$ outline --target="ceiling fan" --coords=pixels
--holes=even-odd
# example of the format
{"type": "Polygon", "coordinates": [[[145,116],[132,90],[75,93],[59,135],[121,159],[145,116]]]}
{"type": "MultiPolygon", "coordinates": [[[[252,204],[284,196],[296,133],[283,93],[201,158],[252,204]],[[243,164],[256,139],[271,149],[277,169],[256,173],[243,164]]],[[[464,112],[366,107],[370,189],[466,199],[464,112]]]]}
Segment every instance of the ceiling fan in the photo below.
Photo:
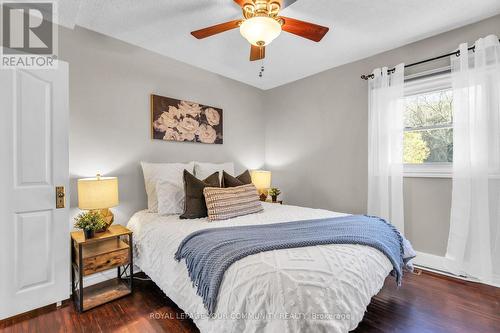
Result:
{"type": "Polygon", "coordinates": [[[275,38],[279,36],[282,30],[313,41],[319,42],[329,30],[330,28],[303,21],[278,15],[280,10],[296,2],[298,0],[233,0],[243,9],[243,19],[234,20],[191,32],[194,37],[201,39],[234,29],[239,27],[241,35],[251,44],[250,61],[259,60],[265,58],[265,47],[271,43],[275,38]]]}

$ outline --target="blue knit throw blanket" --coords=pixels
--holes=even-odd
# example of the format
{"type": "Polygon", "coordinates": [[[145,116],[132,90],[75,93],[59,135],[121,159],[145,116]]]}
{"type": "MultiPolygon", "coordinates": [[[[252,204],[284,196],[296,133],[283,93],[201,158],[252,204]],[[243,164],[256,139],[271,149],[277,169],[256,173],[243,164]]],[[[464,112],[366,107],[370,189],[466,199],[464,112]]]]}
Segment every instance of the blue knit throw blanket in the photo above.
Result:
{"type": "Polygon", "coordinates": [[[203,302],[210,315],[214,313],[220,286],[225,272],[234,262],[250,255],[273,250],[332,244],[356,244],[369,246],[379,250],[390,260],[393,266],[393,273],[399,286],[401,282],[403,262],[403,242],[401,236],[394,226],[377,217],[354,215],[342,217],[260,225],[225,227],[199,230],[190,234],[181,242],[175,255],[177,261],[185,258],[189,275],[194,285],[197,289],[197,294],[203,298],[203,302]]]}

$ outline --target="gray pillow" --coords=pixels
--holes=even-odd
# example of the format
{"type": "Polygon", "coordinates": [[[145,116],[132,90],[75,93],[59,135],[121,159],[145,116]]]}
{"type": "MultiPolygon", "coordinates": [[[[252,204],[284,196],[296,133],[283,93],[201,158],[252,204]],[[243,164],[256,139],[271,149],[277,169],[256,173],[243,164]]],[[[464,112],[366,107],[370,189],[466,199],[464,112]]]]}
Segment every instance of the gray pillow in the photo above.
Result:
{"type": "Polygon", "coordinates": [[[225,171],[223,171],[222,182],[222,186],[220,186],[224,188],[235,187],[250,184],[252,183],[250,172],[247,170],[240,175],[236,177],[234,177],[229,174],[225,171]]]}
{"type": "Polygon", "coordinates": [[[179,215],[181,219],[193,219],[206,217],[208,216],[206,203],[203,191],[204,187],[220,187],[219,176],[219,172],[216,172],[203,180],[198,179],[185,169],[183,175],[184,182],[185,202],[183,215],[179,215]]]}

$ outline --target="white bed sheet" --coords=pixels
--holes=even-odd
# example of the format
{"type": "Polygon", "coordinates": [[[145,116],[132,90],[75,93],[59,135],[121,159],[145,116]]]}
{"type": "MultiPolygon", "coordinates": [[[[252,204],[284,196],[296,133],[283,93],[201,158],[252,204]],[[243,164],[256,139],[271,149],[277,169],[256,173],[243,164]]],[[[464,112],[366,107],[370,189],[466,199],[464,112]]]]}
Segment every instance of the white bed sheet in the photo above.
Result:
{"type": "Polygon", "coordinates": [[[251,255],[234,263],[225,273],[221,286],[214,318],[209,318],[201,297],[197,295],[188,274],[184,260],[177,262],[173,258],[180,242],[190,233],[197,230],[216,227],[274,223],[348,215],[324,210],[264,203],[264,212],[222,221],[209,223],[207,219],[181,220],[176,216],[163,216],[145,211],[137,212],[127,224],[134,233],[134,248],[135,262],[163,291],[173,301],[191,317],[201,332],[347,332],[357,327],[371,299],[382,287],[385,279],[392,269],[392,265],[384,254],[369,246],[337,244],[278,250],[251,255]]]}

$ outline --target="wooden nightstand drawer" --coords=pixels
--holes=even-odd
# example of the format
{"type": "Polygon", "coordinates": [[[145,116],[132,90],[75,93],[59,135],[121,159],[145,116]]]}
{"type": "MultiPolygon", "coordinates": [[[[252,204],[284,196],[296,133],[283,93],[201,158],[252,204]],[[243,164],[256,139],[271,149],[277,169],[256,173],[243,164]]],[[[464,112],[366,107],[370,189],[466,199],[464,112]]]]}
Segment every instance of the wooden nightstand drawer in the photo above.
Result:
{"type": "Polygon", "coordinates": [[[123,265],[127,264],[129,261],[129,252],[128,247],[123,249],[100,255],[93,256],[89,257],[85,257],[85,250],[82,264],[83,262],[83,267],[82,271],[84,276],[110,269],[123,265]]]}
{"type": "MultiPolygon", "coordinates": [[[[129,263],[129,246],[123,241],[117,238],[93,243],[91,243],[83,247],[82,260],[82,274],[85,276],[118,267],[129,263]]],[[[77,258],[79,254],[78,246],[75,245],[75,254],[77,258]]],[[[76,261],[76,262],[78,266],[78,261],[76,261]]]]}

